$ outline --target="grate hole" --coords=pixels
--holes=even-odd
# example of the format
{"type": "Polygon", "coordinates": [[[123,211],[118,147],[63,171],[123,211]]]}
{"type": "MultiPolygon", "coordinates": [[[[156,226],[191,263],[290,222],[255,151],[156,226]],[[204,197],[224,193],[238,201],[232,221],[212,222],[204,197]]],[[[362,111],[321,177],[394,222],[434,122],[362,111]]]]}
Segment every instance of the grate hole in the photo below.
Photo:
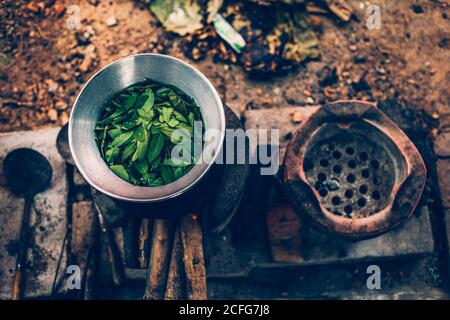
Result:
{"type": "Polygon", "coordinates": [[[368,190],[368,186],[366,185],[361,185],[359,188],[359,192],[362,194],[366,194],[368,190]]]}
{"type": "Polygon", "coordinates": [[[380,192],[378,191],[373,191],[372,194],[372,198],[375,200],[380,200],[381,196],[380,192]]]}
{"type": "Polygon", "coordinates": [[[341,201],[340,197],[336,196],[335,195],[332,199],[332,201],[333,205],[337,206],[338,205],[342,202],[341,201]]]}
{"type": "Polygon", "coordinates": [[[328,195],[328,191],[324,188],[322,188],[319,192],[319,193],[322,197],[326,197],[328,195]]]}
{"type": "Polygon", "coordinates": [[[332,154],[333,158],[338,159],[340,159],[342,155],[340,151],[336,150],[335,152],[334,150],[332,154]]]}
{"type": "Polygon", "coordinates": [[[362,208],[363,207],[365,207],[366,203],[366,199],[364,198],[359,198],[357,202],[358,206],[362,208]]]}
{"type": "Polygon", "coordinates": [[[326,159],[321,159],[320,162],[319,162],[322,167],[328,167],[329,163],[330,162],[326,159]]]}
{"type": "Polygon", "coordinates": [[[368,169],[364,169],[361,171],[361,175],[362,177],[367,179],[367,177],[368,179],[370,174],[368,169]]]}
{"type": "Polygon", "coordinates": [[[355,175],[351,173],[347,175],[347,181],[350,183],[354,183],[356,179],[355,175]]]}
{"type": "Polygon", "coordinates": [[[352,169],[356,168],[356,162],[354,160],[350,160],[349,162],[348,160],[348,167],[352,169]]]}
{"type": "Polygon", "coordinates": [[[347,147],[345,150],[345,152],[349,155],[353,155],[355,153],[355,149],[352,147],[347,147]]]}
{"type": "Polygon", "coordinates": [[[342,167],[339,165],[334,165],[333,168],[333,172],[337,173],[335,174],[340,174],[342,171],[342,167]]]}
{"type": "Polygon", "coordinates": [[[360,153],[359,156],[360,161],[366,161],[368,160],[368,156],[367,152],[364,151],[360,153]]]}
{"type": "Polygon", "coordinates": [[[351,198],[352,198],[354,194],[353,190],[349,189],[347,189],[344,194],[346,198],[350,199],[351,198]]]}
{"type": "Polygon", "coordinates": [[[321,182],[317,182],[314,184],[314,188],[318,191],[322,190],[323,188],[323,184],[321,182]]]}
{"type": "Polygon", "coordinates": [[[373,179],[373,183],[376,185],[381,185],[382,181],[381,177],[379,176],[375,176],[373,179]]]}
{"type": "Polygon", "coordinates": [[[379,162],[376,160],[372,160],[371,162],[371,166],[374,167],[372,168],[376,170],[379,169],[379,162]]]}
{"type": "Polygon", "coordinates": [[[350,214],[353,212],[353,209],[351,205],[346,205],[344,208],[344,212],[349,215],[350,214]]]}
{"type": "Polygon", "coordinates": [[[320,182],[321,182],[325,181],[327,177],[325,173],[321,172],[322,173],[319,173],[317,177],[320,182]]]}

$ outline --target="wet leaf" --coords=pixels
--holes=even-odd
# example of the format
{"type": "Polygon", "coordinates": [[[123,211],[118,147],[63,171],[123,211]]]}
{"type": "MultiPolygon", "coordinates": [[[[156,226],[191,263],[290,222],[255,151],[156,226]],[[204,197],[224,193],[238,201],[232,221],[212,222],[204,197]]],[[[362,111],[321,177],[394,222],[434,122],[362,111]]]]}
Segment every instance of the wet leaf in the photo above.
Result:
{"type": "Polygon", "coordinates": [[[133,132],[131,131],[129,132],[123,133],[118,136],[111,142],[111,146],[114,146],[119,147],[130,140],[132,138],[133,134],[133,132]]]}
{"type": "Polygon", "coordinates": [[[104,112],[97,123],[95,129],[95,139],[99,147],[102,157],[114,173],[134,185],[158,186],[173,182],[188,172],[192,167],[192,163],[173,162],[170,158],[175,145],[181,147],[181,154],[189,152],[190,140],[185,142],[184,136],[192,135],[193,130],[192,123],[199,115],[199,109],[194,100],[173,86],[159,84],[148,79],[141,83],[133,85],[115,95],[105,106],[104,112]],[[176,129],[184,134],[174,133],[176,129]],[[186,148],[179,145],[186,142],[186,148]]]}
{"type": "Polygon", "coordinates": [[[114,173],[123,179],[129,181],[129,176],[124,166],[122,165],[113,165],[109,167],[114,173]]]}
{"type": "Polygon", "coordinates": [[[165,165],[161,165],[160,169],[161,173],[161,175],[165,183],[168,184],[174,181],[175,179],[175,177],[172,171],[169,167],[165,165]]]}
{"type": "Polygon", "coordinates": [[[122,156],[122,161],[124,161],[128,159],[131,155],[135,153],[137,146],[138,145],[134,142],[128,144],[124,150],[122,156]]]}
{"type": "Polygon", "coordinates": [[[164,145],[164,136],[159,133],[152,136],[148,149],[147,158],[147,160],[150,164],[159,155],[164,145]]]}

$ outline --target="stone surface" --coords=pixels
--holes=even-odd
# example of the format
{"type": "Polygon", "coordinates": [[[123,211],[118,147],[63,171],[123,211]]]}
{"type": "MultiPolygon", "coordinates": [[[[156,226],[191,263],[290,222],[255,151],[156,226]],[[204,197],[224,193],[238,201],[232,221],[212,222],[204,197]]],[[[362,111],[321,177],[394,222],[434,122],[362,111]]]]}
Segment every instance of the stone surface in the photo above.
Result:
{"type": "Polygon", "coordinates": [[[450,159],[439,159],[437,162],[437,172],[439,183],[441,195],[442,205],[446,208],[450,208],[450,159]]]}
{"type": "Polygon", "coordinates": [[[450,132],[446,132],[438,135],[435,141],[434,146],[435,152],[438,157],[450,157],[450,132]]]}
{"type": "MultiPolygon", "coordinates": [[[[424,256],[433,253],[434,244],[432,235],[428,209],[422,206],[408,221],[398,227],[376,238],[357,242],[348,241],[337,238],[332,238],[305,225],[302,229],[302,235],[304,239],[301,249],[301,253],[305,260],[300,263],[289,263],[289,267],[296,268],[355,262],[362,262],[408,258],[424,256]]],[[[286,264],[273,262],[270,258],[270,250],[263,239],[255,239],[254,243],[236,245],[233,240],[234,234],[244,231],[226,229],[223,233],[216,235],[207,234],[205,243],[206,253],[210,262],[207,271],[207,275],[212,278],[265,277],[276,270],[282,270],[286,264]]],[[[265,226],[257,226],[259,234],[267,233],[265,226]]],[[[284,277],[281,272],[278,277],[284,277]]]]}
{"type": "MultiPolygon", "coordinates": [[[[3,172],[2,166],[3,160],[8,152],[20,147],[30,147],[40,152],[47,157],[52,166],[53,172],[51,187],[47,190],[35,196],[33,209],[31,215],[31,230],[32,234],[28,252],[28,263],[26,269],[26,284],[25,297],[29,298],[50,295],[56,269],[66,231],[66,220],[67,186],[65,174],[65,165],[56,148],[56,138],[60,128],[53,128],[34,131],[28,131],[5,133],[0,133],[0,172],[3,172]]],[[[10,193],[5,184],[4,176],[0,176],[0,228],[0,299],[9,299],[11,295],[11,288],[15,267],[16,256],[15,251],[23,212],[24,200],[10,193]]],[[[59,270],[60,278],[65,275],[65,270],[59,270]]],[[[64,255],[60,266],[65,266],[65,257],[64,255]]]]}
{"type": "Polygon", "coordinates": [[[280,145],[280,159],[283,159],[285,150],[292,134],[294,133],[298,124],[305,119],[318,108],[315,106],[309,106],[305,107],[292,107],[279,109],[275,108],[271,109],[251,110],[246,111],[243,115],[246,129],[252,128],[255,129],[279,129],[280,145]]]}
{"type": "MultiPolygon", "coordinates": [[[[420,216],[414,215],[402,225],[395,229],[375,238],[367,240],[355,242],[342,242],[340,246],[340,250],[333,254],[345,255],[342,257],[335,256],[334,259],[345,260],[367,260],[379,258],[399,258],[407,256],[413,256],[431,254],[433,251],[434,245],[429,214],[427,207],[422,207],[420,211],[420,216]]],[[[316,247],[313,251],[317,252],[315,255],[316,259],[320,256],[318,252],[323,252],[321,245],[317,242],[316,247]]]]}

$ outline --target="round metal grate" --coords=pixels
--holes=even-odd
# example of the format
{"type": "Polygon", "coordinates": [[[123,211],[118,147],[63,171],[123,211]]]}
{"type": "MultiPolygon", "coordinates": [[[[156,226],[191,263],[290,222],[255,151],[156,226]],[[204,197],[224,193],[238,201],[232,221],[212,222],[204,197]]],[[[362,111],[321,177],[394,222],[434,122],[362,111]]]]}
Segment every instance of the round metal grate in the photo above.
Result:
{"type": "Polygon", "coordinates": [[[321,205],[336,215],[351,218],[361,218],[373,215],[386,207],[390,200],[395,179],[395,170],[393,162],[384,147],[362,135],[354,132],[350,133],[341,132],[328,139],[319,141],[307,151],[303,165],[307,180],[319,192],[321,205]]]}

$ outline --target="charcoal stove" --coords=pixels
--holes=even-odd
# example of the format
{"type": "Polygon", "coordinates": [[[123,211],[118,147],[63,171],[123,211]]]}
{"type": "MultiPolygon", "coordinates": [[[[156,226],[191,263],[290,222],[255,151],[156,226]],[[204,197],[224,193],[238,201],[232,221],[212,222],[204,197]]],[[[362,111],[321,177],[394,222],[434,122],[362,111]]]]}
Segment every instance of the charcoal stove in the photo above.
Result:
{"type": "Polygon", "coordinates": [[[355,101],[343,101],[324,105],[299,126],[288,146],[285,157],[284,180],[293,207],[302,218],[325,232],[356,240],[375,237],[399,225],[412,214],[422,193],[426,177],[426,169],[422,158],[414,145],[402,131],[383,113],[374,104],[355,101]]]}

